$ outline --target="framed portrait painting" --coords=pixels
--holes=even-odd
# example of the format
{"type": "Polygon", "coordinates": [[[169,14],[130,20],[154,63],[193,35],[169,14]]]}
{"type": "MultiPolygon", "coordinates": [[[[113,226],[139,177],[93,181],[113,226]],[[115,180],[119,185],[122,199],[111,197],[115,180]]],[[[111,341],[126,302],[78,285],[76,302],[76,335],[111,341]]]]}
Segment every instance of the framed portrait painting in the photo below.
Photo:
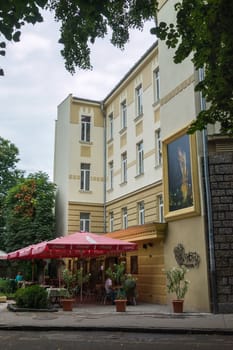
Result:
{"type": "Polygon", "coordinates": [[[166,220],[170,220],[189,216],[198,215],[200,212],[199,198],[198,181],[197,152],[196,154],[196,135],[187,135],[187,127],[163,141],[163,149],[164,161],[163,165],[164,181],[164,214],[166,220]]]}

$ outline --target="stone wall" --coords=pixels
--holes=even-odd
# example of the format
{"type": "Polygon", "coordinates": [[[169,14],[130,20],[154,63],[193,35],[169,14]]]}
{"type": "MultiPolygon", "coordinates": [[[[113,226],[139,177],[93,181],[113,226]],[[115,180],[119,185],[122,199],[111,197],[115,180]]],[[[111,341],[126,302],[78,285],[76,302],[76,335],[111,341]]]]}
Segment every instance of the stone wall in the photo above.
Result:
{"type": "Polygon", "coordinates": [[[224,153],[218,153],[213,155],[209,155],[209,165],[210,185],[212,201],[213,224],[214,240],[216,267],[216,284],[217,282],[216,290],[218,306],[218,311],[224,313],[233,312],[233,153],[229,152],[224,153]]]}

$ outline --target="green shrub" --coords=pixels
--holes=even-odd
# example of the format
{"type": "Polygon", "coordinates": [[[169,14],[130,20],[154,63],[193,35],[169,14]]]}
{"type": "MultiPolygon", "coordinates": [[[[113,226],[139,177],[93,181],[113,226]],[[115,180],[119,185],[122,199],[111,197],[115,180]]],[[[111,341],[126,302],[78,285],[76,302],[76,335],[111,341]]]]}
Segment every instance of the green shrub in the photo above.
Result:
{"type": "Polygon", "coordinates": [[[33,285],[35,286],[25,287],[27,288],[21,288],[16,291],[15,296],[16,303],[18,307],[27,308],[39,309],[43,309],[48,307],[48,298],[47,291],[43,288],[37,285],[33,285]]]}
{"type": "Polygon", "coordinates": [[[15,292],[17,288],[17,282],[13,279],[0,279],[0,293],[8,295],[9,294],[11,294],[15,292]]]}

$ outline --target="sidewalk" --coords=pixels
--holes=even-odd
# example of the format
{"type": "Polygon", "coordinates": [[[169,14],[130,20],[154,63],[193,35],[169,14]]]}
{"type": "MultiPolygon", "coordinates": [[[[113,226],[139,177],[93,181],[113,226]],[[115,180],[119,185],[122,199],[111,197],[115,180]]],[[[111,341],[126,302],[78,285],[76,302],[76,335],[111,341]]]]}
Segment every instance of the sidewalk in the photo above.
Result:
{"type": "Polygon", "coordinates": [[[0,330],[36,330],[41,331],[56,330],[60,329],[65,330],[114,331],[168,333],[202,333],[209,334],[213,333],[224,334],[233,334],[233,314],[188,313],[176,314],[172,313],[168,305],[141,304],[134,306],[127,306],[127,311],[124,313],[115,312],[115,305],[103,305],[81,304],[74,308],[72,312],[65,312],[59,308],[57,312],[37,312],[32,311],[22,312],[15,312],[7,310],[7,302],[0,304],[0,330]]]}

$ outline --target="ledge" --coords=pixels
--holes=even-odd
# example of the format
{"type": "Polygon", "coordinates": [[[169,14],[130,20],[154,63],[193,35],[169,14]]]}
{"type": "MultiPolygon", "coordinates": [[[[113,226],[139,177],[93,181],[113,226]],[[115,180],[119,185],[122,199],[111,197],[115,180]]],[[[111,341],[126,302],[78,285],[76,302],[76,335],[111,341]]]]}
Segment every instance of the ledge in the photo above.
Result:
{"type": "Polygon", "coordinates": [[[58,310],[58,309],[53,307],[44,309],[27,308],[21,308],[16,306],[16,304],[9,304],[8,303],[7,308],[9,311],[18,312],[57,312],[58,310]]]}

